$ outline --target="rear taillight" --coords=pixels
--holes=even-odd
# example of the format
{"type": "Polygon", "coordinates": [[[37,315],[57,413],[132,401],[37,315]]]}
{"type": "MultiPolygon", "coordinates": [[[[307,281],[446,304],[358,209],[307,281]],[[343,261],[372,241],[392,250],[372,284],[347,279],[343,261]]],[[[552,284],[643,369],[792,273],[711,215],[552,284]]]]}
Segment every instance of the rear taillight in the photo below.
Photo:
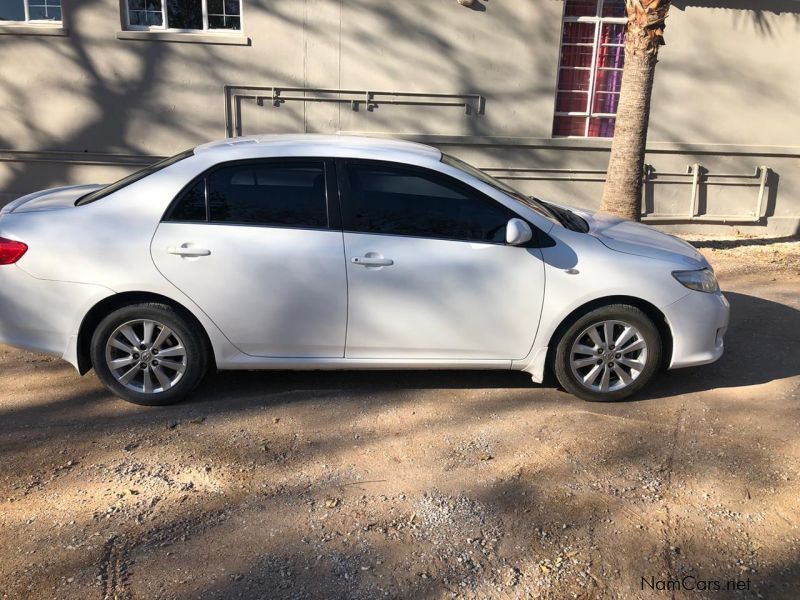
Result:
{"type": "Polygon", "coordinates": [[[0,265],[8,265],[16,263],[26,252],[28,250],[28,246],[22,242],[0,238],[0,265]]]}

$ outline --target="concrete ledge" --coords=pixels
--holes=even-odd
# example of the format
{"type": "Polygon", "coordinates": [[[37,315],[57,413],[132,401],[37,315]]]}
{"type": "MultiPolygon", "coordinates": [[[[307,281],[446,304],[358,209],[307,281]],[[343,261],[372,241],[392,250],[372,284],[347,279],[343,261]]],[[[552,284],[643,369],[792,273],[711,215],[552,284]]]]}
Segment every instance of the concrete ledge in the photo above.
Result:
{"type": "Polygon", "coordinates": [[[146,166],[164,158],[159,156],[137,155],[102,153],[93,153],[62,151],[25,151],[6,149],[0,149],[0,162],[45,163],[98,165],[119,166],[146,166]]]}
{"type": "MultiPolygon", "coordinates": [[[[570,138],[535,138],[487,137],[399,134],[381,134],[370,132],[339,132],[343,135],[379,135],[442,146],[488,146],[512,148],[534,148],[556,150],[589,151],[608,151],[611,143],[595,140],[578,140],[570,138]]],[[[119,153],[88,153],[72,151],[26,151],[0,148],[0,162],[56,162],[86,164],[128,165],[147,165],[165,157],[152,155],[134,155],[119,153]]],[[[720,144],[680,144],[655,142],[647,145],[647,154],[746,156],[786,158],[800,158],[800,147],[784,146],[747,146],[720,144]]]]}
{"type": "Polygon", "coordinates": [[[222,33],[185,33],[164,31],[142,30],[122,30],[116,32],[116,38],[120,40],[128,40],[158,42],[191,43],[250,46],[251,42],[250,38],[242,35],[234,35],[222,33]]]}
{"type": "Polygon", "coordinates": [[[0,35],[26,35],[49,36],[68,36],[68,30],[60,24],[58,25],[28,23],[12,24],[4,23],[0,25],[0,35]]]}
{"type": "MultiPolygon", "coordinates": [[[[341,135],[386,136],[439,146],[471,146],[510,147],[599,152],[609,152],[611,148],[611,139],[577,138],[551,138],[492,136],[456,136],[406,133],[386,133],[363,131],[340,131],[341,135]]],[[[646,153],[686,155],[731,155],[800,158],[800,146],[774,146],[707,143],[679,143],[654,141],[647,144],[646,153]]]]}

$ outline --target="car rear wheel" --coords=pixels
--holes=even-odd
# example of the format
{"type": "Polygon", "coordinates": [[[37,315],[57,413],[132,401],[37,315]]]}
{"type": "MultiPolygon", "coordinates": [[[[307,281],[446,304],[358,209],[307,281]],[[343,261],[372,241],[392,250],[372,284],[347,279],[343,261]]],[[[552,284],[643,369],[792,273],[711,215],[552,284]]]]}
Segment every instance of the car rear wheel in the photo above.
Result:
{"type": "Polygon", "coordinates": [[[631,396],[644,387],[656,373],[661,362],[662,343],[658,329],[649,317],[638,308],[628,305],[617,304],[598,308],[576,320],[565,332],[557,346],[554,364],[555,373],[559,383],[569,392],[587,401],[615,401],[631,396]]]}
{"type": "Polygon", "coordinates": [[[100,323],[94,333],[91,344],[92,362],[98,377],[115,394],[133,403],[154,406],[171,404],[184,398],[195,389],[205,375],[208,361],[208,353],[202,337],[194,325],[171,306],[155,303],[129,305],[114,311],[100,323]]]}

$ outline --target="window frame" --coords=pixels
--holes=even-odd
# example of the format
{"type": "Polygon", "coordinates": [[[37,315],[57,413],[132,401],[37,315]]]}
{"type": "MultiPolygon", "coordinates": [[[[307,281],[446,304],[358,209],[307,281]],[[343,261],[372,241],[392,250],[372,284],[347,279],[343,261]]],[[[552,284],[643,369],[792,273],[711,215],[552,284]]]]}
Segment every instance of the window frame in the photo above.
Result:
{"type": "Polygon", "coordinates": [[[353,209],[353,199],[349,178],[349,171],[350,165],[366,165],[370,167],[400,169],[442,179],[447,185],[464,190],[481,201],[500,207],[509,214],[509,219],[514,218],[521,219],[529,225],[533,233],[532,239],[525,244],[513,246],[523,248],[540,248],[539,239],[540,233],[538,228],[526,218],[513,209],[500,202],[469,184],[441,171],[427,167],[398,162],[358,158],[342,158],[336,160],[338,183],[341,200],[341,208],[342,230],[347,233],[404,238],[435,240],[459,243],[480,244],[498,246],[509,246],[508,242],[497,242],[485,240],[471,240],[431,235],[412,235],[408,234],[365,231],[355,228],[353,209]]]}
{"type": "MultiPolygon", "coordinates": [[[[611,136],[590,136],[589,132],[592,118],[616,118],[617,113],[594,113],[596,75],[603,25],[626,25],[628,21],[627,17],[608,17],[602,16],[606,0],[596,0],[597,10],[595,16],[566,16],[566,0],[563,4],[560,35],[558,47],[559,56],[554,103],[554,109],[552,129],[554,138],[595,139],[611,139],[611,136]],[[564,32],[566,23],[591,23],[595,24],[594,38],[592,43],[578,43],[569,45],[592,47],[592,58],[590,67],[562,67],[562,61],[561,57],[564,47],[564,32]],[[558,83],[561,76],[561,72],[563,68],[575,70],[589,70],[589,87],[587,93],[587,111],[558,111],[558,92],[572,92],[580,90],[558,90],[558,83]],[[555,125],[557,117],[580,117],[585,119],[583,135],[555,135],[555,125]]],[[[624,47],[624,44],[602,44],[611,47],[624,47]]],[[[623,70],[612,68],[603,68],[603,70],[623,70]]]]}
{"type": "Polygon", "coordinates": [[[6,20],[0,19],[0,25],[5,26],[13,25],[20,26],[28,25],[39,26],[43,25],[48,26],[59,27],[63,25],[64,21],[64,11],[63,0],[61,2],[59,6],[61,13],[61,18],[57,20],[51,19],[30,19],[30,4],[31,0],[22,0],[23,4],[25,17],[24,20],[14,21],[16,20],[6,20]]]}
{"type": "Polygon", "coordinates": [[[328,157],[312,156],[294,156],[292,157],[275,157],[253,158],[221,162],[211,166],[192,178],[176,195],[170,203],[160,219],[160,223],[174,223],[181,224],[282,229],[318,231],[341,231],[341,216],[338,193],[336,167],[333,160],[328,157]],[[220,169],[238,166],[247,166],[259,164],[275,164],[308,163],[317,162],[322,165],[325,179],[325,198],[327,222],[327,226],[320,227],[287,225],[283,224],[251,223],[216,221],[211,220],[208,192],[207,178],[212,174],[220,169]],[[173,211],[201,179],[204,183],[206,217],[204,221],[195,221],[175,219],[171,218],[173,211]]]}
{"type": "Polygon", "coordinates": [[[162,25],[133,25],[130,21],[130,9],[128,0],[120,0],[123,16],[123,28],[127,31],[159,32],[174,33],[199,34],[230,35],[240,36],[244,34],[244,0],[237,0],[239,3],[239,15],[240,25],[239,29],[219,29],[209,28],[208,23],[208,0],[201,0],[202,7],[203,29],[194,29],[172,28],[168,27],[167,0],[161,0],[162,25]]]}

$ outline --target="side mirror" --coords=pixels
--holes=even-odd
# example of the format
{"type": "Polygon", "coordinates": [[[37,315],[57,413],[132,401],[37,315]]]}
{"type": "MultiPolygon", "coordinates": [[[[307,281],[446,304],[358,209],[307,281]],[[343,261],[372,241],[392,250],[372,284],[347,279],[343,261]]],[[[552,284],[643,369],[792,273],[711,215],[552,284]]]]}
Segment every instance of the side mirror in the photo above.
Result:
{"type": "Polygon", "coordinates": [[[508,221],[506,232],[506,240],[508,245],[517,246],[523,245],[531,240],[533,236],[533,233],[528,223],[518,218],[513,218],[508,221]]]}

